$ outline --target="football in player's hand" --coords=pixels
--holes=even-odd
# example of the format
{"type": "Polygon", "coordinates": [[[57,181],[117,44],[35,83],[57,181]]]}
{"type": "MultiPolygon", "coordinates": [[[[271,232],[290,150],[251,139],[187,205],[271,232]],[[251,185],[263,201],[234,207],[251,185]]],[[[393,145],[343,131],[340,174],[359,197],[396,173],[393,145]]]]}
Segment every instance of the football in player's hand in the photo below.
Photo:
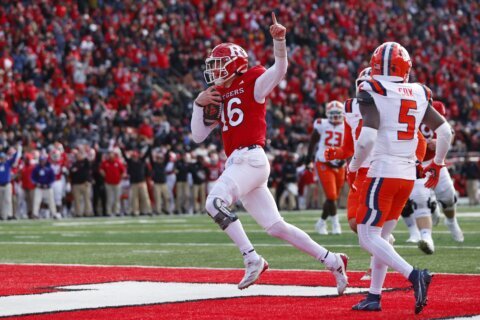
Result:
{"type": "Polygon", "coordinates": [[[220,120],[221,114],[221,105],[209,104],[203,108],[203,121],[205,126],[210,126],[214,124],[220,120]]]}

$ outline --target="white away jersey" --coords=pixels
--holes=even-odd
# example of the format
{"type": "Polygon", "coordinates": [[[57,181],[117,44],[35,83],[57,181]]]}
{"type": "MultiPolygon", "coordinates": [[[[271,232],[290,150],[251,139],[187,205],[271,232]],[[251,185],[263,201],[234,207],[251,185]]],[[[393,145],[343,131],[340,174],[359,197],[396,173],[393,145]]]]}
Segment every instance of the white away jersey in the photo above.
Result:
{"type": "MultiPolygon", "coordinates": [[[[316,154],[316,161],[326,162],[324,154],[325,150],[329,147],[340,147],[343,141],[344,127],[343,123],[335,125],[329,122],[328,119],[316,119],[314,123],[314,129],[320,134],[320,139],[318,143],[318,148],[316,154]]],[[[330,162],[334,164],[338,161],[336,160],[330,162]]]]}
{"type": "MultiPolygon", "coordinates": [[[[354,142],[354,150],[356,147],[357,141],[361,131],[363,121],[362,120],[362,116],[359,109],[359,105],[357,99],[355,98],[353,99],[349,99],[345,101],[344,107],[345,121],[347,125],[351,128],[352,141],[354,142]]],[[[361,165],[361,168],[367,168],[370,166],[371,158],[370,154],[364,161],[361,165]]]]}
{"type": "Polygon", "coordinates": [[[415,180],[416,176],[415,167],[416,154],[415,153],[418,143],[417,132],[422,121],[432,96],[430,91],[426,86],[416,83],[397,83],[372,79],[364,82],[359,86],[360,92],[364,91],[370,94],[374,100],[377,109],[380,115],[380,122],[378,130],[378,134],[372,154],[372,160],[368,174],[368,177],[378,177],[397,178],[411,180],[415,180]]]}

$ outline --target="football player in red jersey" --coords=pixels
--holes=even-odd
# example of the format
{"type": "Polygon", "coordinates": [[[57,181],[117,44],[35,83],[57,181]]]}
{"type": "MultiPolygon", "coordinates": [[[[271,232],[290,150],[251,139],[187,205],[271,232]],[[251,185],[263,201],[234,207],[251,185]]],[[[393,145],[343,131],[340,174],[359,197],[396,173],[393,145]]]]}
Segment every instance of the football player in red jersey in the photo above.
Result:
{"type": "Polygon", "coordinates": [[[202,142],[216,126],[220,124],[225,151],[228,157],[225,170],[221,175],[206,199],[206,210],[212,218],[227,234],[239,249],[244,258],[246,269],[245,275],[238,285],[238,289],[243,289],[255,283],[261,273],[268,268],[268,264],[254,249],[235,213],[229,210],[230,205],[240,200],[251,215],[266,231],[270,235],[286,241],[320,261],[332,272],[336,279],[338,293],[343,294],[348,283],[346,272],[348,258],[343,254],[332,253],[312,240],[308,234],[296,227],[284,221],[280,215],[274,199],[267,186],[267,181],[270,171],[269,163],[264,150],[266,131],[266,98],[285,75],[287,70],[286,28],[278,23],[272,12],[273,23],[270,27],[270,33],[273,38],[275,62],[268,70],[259,65],[248,69],[248,56],[245,50],[239,46],[231,43],[224,43],[215,47],[206,60],[205,76],[207,83],[214,85],[199,94],[194,103],[191,125],[193,140],[198,143],[202,142]],[[220,119],[209,126],[205,125],[203,108],[212,105],[223,105],[220,119]]]}

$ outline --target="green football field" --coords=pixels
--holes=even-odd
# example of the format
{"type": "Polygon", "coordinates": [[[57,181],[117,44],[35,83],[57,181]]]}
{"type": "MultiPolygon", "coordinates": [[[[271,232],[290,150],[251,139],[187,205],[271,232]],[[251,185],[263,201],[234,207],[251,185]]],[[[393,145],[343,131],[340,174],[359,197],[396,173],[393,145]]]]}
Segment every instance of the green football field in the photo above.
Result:
{"type": "MultiPolygon", "coordinates": [[[[106,218],[72,219],[41,221],[13,221],[0,224],[0,263],[47,263],[70,264],[133,265],[159,266],[243,268],[242,260],[238,251],[227,237],[207,215],[180,215],[171,216],[132,218],[106,218]]],[[[395,246],[402,256],[413,265],[429,269],[435,272],[462,273],[480,273],[479,259],[480,249],[480,207],[459,207],[459,222],[465,234],[465,243],[455,243],[441,220],[440,225],[434,228],[433,238],[436,246],[435,254],[428,256],[421,252],[416,246],[405,242],[409,234],[401,220],[394,233],[396,239],[395,246]]],[[[242,222],[257,251],[267,259],[271,267],[277,269],[322,269],[322,265],[309,256],[266,234],[247,213],[239,213],[242,222]]],[[[319,215],[319,211],[293,212],[283,212],[284,218],[307,232],[318,242],[333,251],[346,253],[350,256],[349,270],[366,270],[369,264],[369,255],[359,247],[356,235],[350,232],[346,223],[345,211],[341,209],[340,214],[344,233],[340,235],[320,236],[314,232],[314,225],[319,215]]]]}

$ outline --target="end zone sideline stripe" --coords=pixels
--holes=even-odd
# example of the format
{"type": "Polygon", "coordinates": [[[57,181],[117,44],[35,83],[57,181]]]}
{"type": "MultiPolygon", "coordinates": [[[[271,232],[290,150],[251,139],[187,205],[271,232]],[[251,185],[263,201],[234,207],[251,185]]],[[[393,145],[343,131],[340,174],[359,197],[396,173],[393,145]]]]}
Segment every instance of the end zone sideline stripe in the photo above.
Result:
{"type": "MultiPolygon", "coordinates": [[[[236,268],[202,267],[183,267],[161,266],[154,266],[132,265],[111,265],[97,264],[99,265],[91,264],[72,264],[50,263],[22,263],[4,262],[0,262],[0,267],[4,265],[7,266],[47,266],[70,267],[84,267],[89,268],[93,267],[106,268],[134,268],[157,269],[170,269],[193,270],[226,270],[239,271],[246,270],[243,268],[236,268]]],[[[300,271],[313,272],[324,273],[331,272],[327,270],[309,269],[280,269],[268,268],[269,271],[281,272],[300,271]]],[[[448,275],[459,276],[480,276],[480,274],[464,273],[452,273],[434,272],[434,274],[448,275]]],[[[360,272],[364,273],[364,270],[351,270],[351,272],[360,272]]],[[[396,271],[388,271],[388,273],[396,273],[396,271]]]]}

